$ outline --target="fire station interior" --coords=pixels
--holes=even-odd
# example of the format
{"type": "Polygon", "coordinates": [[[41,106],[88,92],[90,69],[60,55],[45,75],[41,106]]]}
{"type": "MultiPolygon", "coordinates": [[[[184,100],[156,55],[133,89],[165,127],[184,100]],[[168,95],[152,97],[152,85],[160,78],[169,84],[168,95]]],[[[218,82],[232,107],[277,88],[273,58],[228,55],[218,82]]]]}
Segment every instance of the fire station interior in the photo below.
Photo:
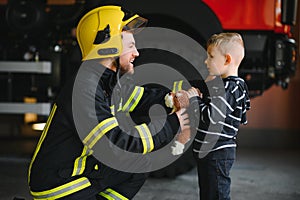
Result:
{"type": "MultiPolygon", "coordinates": [[[[42,131],[38,126],[46,121],[51,104],[68,74],[75,73],[79,62],[80,52],[74,41],[74,30],[66,27],[75,27],[74,13],[77,8],[71,6],[63,13],[58,11],[52,15],[53,19],[51,26],[44,30],[40,30],[43,24],[38,24],[26,27],[26,21],[19,21],[14,12],[7,12],[7,1],[0,0],[0,53],[0,181],[0,200],[19,199],[33,199],[30,195],[27,180],[29,164],[42,131]],[[52,60],[52,70],[49,70],[49,63],[42,61],[47,53],[42,50],[37,51],[36,46],[23,43],[10,42],[3,33],[8,31],[12,39],[28,32],[35,34],[29,30],[41,31],[42,35],[48,34],[49,29],[60,30],[59,34],[54,35],[57,39],[50,41],[45,41],[42,37],[39,42],[52,47],[56,53],[47,56],[52,60]],[[64,59],[60,57],[63,50],[61,46],[62,38],[67,35],[71,40],[64,41],[70,51],[63,53],[64,59]],[[16,63],[7,61],[23,61],[26,60],[37,62],[35,66],[22,62],[21,67],[15,66],[16,63]],[[14,27],[10,27],[6,24],[19,25],[21,28],[14,32],[14,27]],[[59,65],[66,65],[65,70],[61,71],[54,68],[59,65]],[[34,113],[25,110],[35,109],[34,113]],[[20,71],[22,67],[28,68],[24,71],[20,71]],[[21,107],[26,103],[29,107],[21,107]],[[62,23],[68,26],[60,27],[62,23]],[[17,104],[10,104],[17,101],[17,104]],[[9,46],[9,50],[5,49],[9,46]]],[[[238,148],[236,161],[231,172],[232,183],[231,188],[232,199],[247,200],[251,199],[274,200],[300,200],[300,122],[299,118],[300,108],[300,63],[299,46],[297,46],[297,70],[290,79],[287,89],[275,83],[255,97],[251,98],[251,108],[247,115],[248,125],[240,127],[237,139],[238,148]]],[[[134,198],[134,200],[160,199],[165,200],[194,200],[199,199],[198,194],[197,171],[195,166],[188,170],[175,176],[150,176],[143,187],[134,198]]],[[[299,7],[298,3],[296,26],[292,27],[292,32],[297,44],[300,42],[299,7]]],[[[40,2],[28,6],[28,8],[33,9],[31,13],[38,12],[40,2]]]]}

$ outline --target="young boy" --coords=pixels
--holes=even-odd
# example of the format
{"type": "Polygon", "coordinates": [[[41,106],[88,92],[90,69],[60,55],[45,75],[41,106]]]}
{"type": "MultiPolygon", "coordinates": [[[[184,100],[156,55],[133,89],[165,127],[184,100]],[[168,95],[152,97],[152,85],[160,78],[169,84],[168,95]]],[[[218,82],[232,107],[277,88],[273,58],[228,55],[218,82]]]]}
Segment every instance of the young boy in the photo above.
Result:
{"type": "MultiPolygon", "coordinates": [[[[196,126],[197,133],[193,142],[193,149],[194,155],[197,161],[198,179],[201,200],[230,200],[230,187],[231,181],[229,173],[236,157],[236,138],[238,130],[240,124],[247,124],[246,111],[250,109],[250,101],[247,86],[243,79],[238,76],[238,68],[244,56],[244,45],[241,36],[237,33],[220,33],[212,36],[207,43],[207,58],[205,62],[208,68],[209,74],[206,80],[206,91],[202,90],[200,95],[195,95],[196,89],[193,87],[187,91],[180,91],[173,95],[181,97],[186,92],[189,99],[190,97],[188,110],[190,122],[195,122],[190,126],[196,126]]],[[[182,153],[184,146],[188,141],[191,135],[191,131],[187,130],[179,134],[172,149],[172,155],[178,155],[182,153]]]]}
{"type": "Polygon", "coordinates": [[[212,36],[207,43],[207,58],[205,61],[209,74],[206,82],[210,95],[204,93],[202,98],[191,98],[190,103],[193,108],[198,104],[200,113],[200,121],[196,136],[193,143],[193,151],[196,159],[197,159],[198,179],[201,200],[230,200],[230,186],[231,182],[230,175],[230,171],[235,159],[236,153],[236,138],[238,130],[240,124],[247,124],[246,111],[250,109],[250,100],[248,96],[248,91],[247,86],[243,79],[238,76],[238,69],[241,62],[244,57],[244,46],[242,38],[238,33],[220,33],[212,36]],[[216,77],[221,77],[224,84],[223,92],[216,82],[216,77]]]}

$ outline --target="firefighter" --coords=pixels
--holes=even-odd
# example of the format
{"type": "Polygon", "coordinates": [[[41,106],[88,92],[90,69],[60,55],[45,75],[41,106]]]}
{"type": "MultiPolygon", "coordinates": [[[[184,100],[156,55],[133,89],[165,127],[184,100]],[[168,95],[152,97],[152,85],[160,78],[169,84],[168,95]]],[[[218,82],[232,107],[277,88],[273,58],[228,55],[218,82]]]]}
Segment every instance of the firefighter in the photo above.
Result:
{"type": "MultiPolygon", "coordinates": [[[[61,90],[54,104],[31,161],[29,168],[28,180],[30,192],[34,199],[132,199],[146,180],[146,173],[136,173],[118,170],[99,160],[95,155],[96,149],[101,147],[105,138],[112,144],[125,151],[143,155],[162,147],[170,142],[178,132],[179,128],[183,129],[188,128],[188,119],[179,112],[168,114],[162,126],[162,122],[158,120],[123,128],[121,122],[118,117],[118,113],[131,113],[137,110],[146,110],[154,104],[159,104],[165,107],[167,113],[171,110],[164,105],[164,97],[170,91],[161,89],[153,89],[132,85],[130,76],[133,72],[133,61],[139,54],[135,46],[134,36],[135,29],[145,26],[147,20],[136,14],[131,13],[118,6],[109,5],[95,8],[82,17],[77,27],[77,38],[82,54],[82,64],[76,76],[68,81],[61,90]]],[[[102,150],[103,154],[108,153],[109,145],[102,150]]],[[[123,156],[112,153],[112,155],[123,156]]]]}

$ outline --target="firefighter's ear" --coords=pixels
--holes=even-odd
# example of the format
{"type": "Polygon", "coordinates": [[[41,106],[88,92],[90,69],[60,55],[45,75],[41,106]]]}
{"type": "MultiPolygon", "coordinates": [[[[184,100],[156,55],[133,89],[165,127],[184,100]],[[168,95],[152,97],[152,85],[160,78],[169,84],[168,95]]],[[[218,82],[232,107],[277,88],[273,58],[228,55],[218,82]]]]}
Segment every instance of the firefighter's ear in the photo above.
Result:
{"type": "Polygon", "coordinates": [[[229,54],[225,54],[225,65],[226,65],[230,64],[232,60],[232,56],[229,54]]]}

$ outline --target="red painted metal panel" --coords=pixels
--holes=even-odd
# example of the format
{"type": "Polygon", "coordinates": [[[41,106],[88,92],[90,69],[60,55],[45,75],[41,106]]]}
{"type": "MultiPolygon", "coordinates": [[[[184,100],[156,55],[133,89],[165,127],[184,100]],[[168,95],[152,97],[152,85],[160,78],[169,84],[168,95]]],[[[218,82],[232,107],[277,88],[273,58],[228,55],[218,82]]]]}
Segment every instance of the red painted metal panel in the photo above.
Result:
{"type": "Polygon", "coordinates": [[[8,0],[0,0],[0,5],[6,5],[8,2],[8,0]]]}
{"type": "Polygon", "coordinates": [[[202,0],[212,9],[219,19],[224,29],[239,30],[275,30],[275,6],[276,0],[202,0]]]}

